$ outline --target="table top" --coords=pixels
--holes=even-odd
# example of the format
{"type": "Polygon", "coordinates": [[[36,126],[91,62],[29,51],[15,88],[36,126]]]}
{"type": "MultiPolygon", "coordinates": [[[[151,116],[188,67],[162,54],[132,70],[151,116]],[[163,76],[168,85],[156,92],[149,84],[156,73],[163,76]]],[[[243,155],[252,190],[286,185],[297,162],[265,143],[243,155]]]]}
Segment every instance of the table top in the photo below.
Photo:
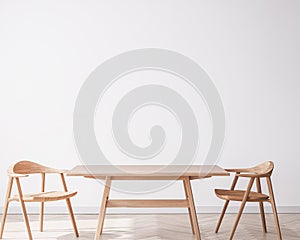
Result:
{"type": "Polygon", "coordinates": [[[66,172],[68,176],[79,176],[91,178],[104,179],[107,177],[118,180],[142,180],[155,179],[159,180],[178,179],[188,177],[191,179],[195,179],[204,178],[215,176],[228,176],[229,174],[226,170],[216,165],[152,165],[88,165],[79,165],[66,172]]]}

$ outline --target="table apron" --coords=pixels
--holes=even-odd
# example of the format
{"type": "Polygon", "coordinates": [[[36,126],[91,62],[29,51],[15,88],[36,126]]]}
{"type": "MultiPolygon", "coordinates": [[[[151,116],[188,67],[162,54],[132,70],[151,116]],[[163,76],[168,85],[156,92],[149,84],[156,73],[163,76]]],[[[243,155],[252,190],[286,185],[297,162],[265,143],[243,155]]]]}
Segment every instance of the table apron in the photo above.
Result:
{"type": "Polygon", "coordinates": [[[182,200],[177,200],[165,199],[161,200],[160,198],[159,200],[153,199],[149,200],[145,199],[136,200],[130,199],[126,200],[121,199],[123,200],[107,200],[107,204],[106,207],[111,208],[185,208],[189,207],[189,203],[186,199],[182,200]]]}
{"type": "MultiPolygon", "coordinates": [[[[191,180],[203,179],[213,177],[211,176],[189,176],[191,177],[185,176],[180,177],[168,176],[111,176],[110,179],[113,180],[138,180],[142,181],[145,180],[183,180],[187,178],[187,177],[191,180]]],[[[107,176],[88,175],[82,177],[86,178],[97,179],[101,180],[105,180],[107,176]]]]}

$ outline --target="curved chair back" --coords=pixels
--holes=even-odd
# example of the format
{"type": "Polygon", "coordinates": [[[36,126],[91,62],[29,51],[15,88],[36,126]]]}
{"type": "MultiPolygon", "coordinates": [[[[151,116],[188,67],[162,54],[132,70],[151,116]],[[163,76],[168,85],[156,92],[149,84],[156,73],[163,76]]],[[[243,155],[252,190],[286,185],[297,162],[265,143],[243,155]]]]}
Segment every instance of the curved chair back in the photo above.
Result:
{"type": "Polygon", "coordinates": [[[0,239],[2,239],[8,208],[10,201],[16,201],[20,202],[24,219],[26,226],[29,238],[31,240],[33,239],[25,205],[25,202],[38,202],[41,204],[40,221],[40,231],[43,232],[44,212],[44,203],[46,202],[62,200],[66,200],[67,205],[76,237],[80,236],[79,235],[73,211],[70,200],[71,197],[75,196],[78,192],[68,192],[68,191],[64,175],[65,170],[56,169],[44,166],[40,164],[30,161],[24,160],[16,163],[8,168],[7,173],[9,177],[9,181],[8,185],[7,192],[4,209],[3,211],[0,229],[0,239]],[[42,178],[41,192],[37,193],[23,194],[20,182],[20,178],[27,177],[31,174],[41,174],[42,178]],[[45,178],[47,173],[54,173],[60,175],[64,191],[51,191],[45,192],[45,178]],[[15,181],[17,185],[18,195],[16,196],[11,196],[13,184],[15,181]]]}
{"type": "Polygon", "coordinates": [[[255,174],[266,175],[271,175],[274,168],[274,163],[272,161],[269,161],[262,163],[254,167],[248,169],[251,171],[248,171],[255,174]]]}
{"type": "Polygon", "coordinates": [[[229,172],[236,173],[229,191],[228,189],[215,189],[215,192],[218,197],[226,201],[220,216],[215,232],[217,233],[219,229],[225,213],[227,208],[230,201],[240,201],[241,205],[232,230],[229,239],[233,239],[234,234],[245,206],[246,202],[258,202],[259,204],[263,228],[264,232],[267,232],[264,210],[263,202],[267,202],[271,204],[272,208],[278,236],[278,239],[281,240],[282,238],[277,211],[276,207],[274,194],[271,180],[271,176],[274,168],[274,164],[272,161],[268,161],[253,167],[247,168],[225,169],[229,172]],[[248,186],[246,190],[239,190],[235,189],[237,182],[240,177],[243,178],[249,178],[248,186]],[[265,179],[268,187],[269,195],[263,194],[261,186],[260,178],[265,179]],[[251,191],[254,181],[256,181],[256,191],[251,191]]]}
{"type": "Polygon", "coordinates": [[[8,168],[8,174],[28,174],[47,173],[62,173],[65,171],[48,167],[42,165],[37,163],[25,160],[24,161],[20,161],[8,168]]]}

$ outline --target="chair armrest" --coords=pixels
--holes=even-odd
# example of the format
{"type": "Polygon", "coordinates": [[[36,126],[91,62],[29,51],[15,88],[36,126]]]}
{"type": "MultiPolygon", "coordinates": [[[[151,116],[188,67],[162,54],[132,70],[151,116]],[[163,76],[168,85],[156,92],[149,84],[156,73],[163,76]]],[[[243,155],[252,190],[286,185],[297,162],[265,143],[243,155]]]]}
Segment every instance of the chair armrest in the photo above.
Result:
{"type": "Polygon", "coordinates": [[[259,174],[251,173],[247,173],[245,174],[236,174],[236,176],[241,177],[249,178],[262,177],[266,177],[271,175],[267,174],[259,174]]]}
{"type": "Polygon", "coordinates": [[[8,176],[11,177],[19,178],[20,177],[27,177],[30,175],[24,174],[20,174],[12,173],[8,173],[8,176]]]}
{"type": "Polygon", "coordinates": [[[247,168],[241,168],[237,169],[224,169],[229,172],[234,172],[238,173],[243,172],[247,172],[250,170],[247,168]]]}

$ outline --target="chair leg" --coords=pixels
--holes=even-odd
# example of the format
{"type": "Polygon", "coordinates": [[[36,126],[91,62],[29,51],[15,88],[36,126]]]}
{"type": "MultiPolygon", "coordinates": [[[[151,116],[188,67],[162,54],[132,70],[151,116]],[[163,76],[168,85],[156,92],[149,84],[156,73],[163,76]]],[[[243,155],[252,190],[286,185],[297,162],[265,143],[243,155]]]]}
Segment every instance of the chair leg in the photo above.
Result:
{"type": "MultiPolygon", "coordinates": [[[[221,223],[223,219],[225,213],[227,209],[229,203],[229,199],[228,201],[227,199],[225,203],[221,214],[217,225],[215,231],[215,233],[217,233],[221,225],[221,223]]],[[[238,180],[238,176],[235,175],[234,179],[230,188],[230,190],[234,190],[234,189],[236,185],[238,180]]]]}
{"type": "MultiPolygon", "coordinates": [[[[41,202],[40,215],[40,232],[43,232],[43,228],[44,216],[44,202],[41,202]]],[[[42,173],[42,184],[41,191],[44,192],[45,190],[45,173],[42,173]]]]}
{"type": "Polygon", "coordinates": [[[76,222],[73,211],[70,199],[69,197],[67,200],[66,198],[66,201],[68,209],[71,219],[74,230],[76,237],[79,237],[79,234],[78,229],[76,223],[76,222]]]}
{"type": "Polygon", "coordinates": [[[267,233],[267,229],[265,217],[264,208],[263,202],[259,202],[259,205],[261,218],[263,230],[266,234],[267,233]]]}
{"type": "Polygon", "coordinates": [[[280,228],[278,216],[276,207],[274,194],[272,185],[271,178],[269,177],[265,178],[267,179],[267,183],[269,191],[270,197],[270,202],[272,207],[274,218],[274,219],[276,226],[277,233],[278,235],[278,239],[281,240],[282,238],[282,236],[280,228]]]}
{"type": "MultiPolygon", "coordinates": [[[[266,222],[265,218],[264,207],[263,202],[259,202],[259,205],[261,218],[263,230],[266,234],[267,231],[266,222]]],[[[256,180],[257,192],[260,193],[262,192],[261,187],[260,179],[258,178],[256,178],[256,180]]]]}
{"type": "Polygon", "coordinates": [[[215,231],[215,233],[218,233],[218,231],[220,227],[224,216],[229,203],[229,199],[228,201],[227,199],[224,205],[223,209],[219,218],[215,231]]]}
{"type": "Polygon", "coordinates": [[[23,200],[23,196],[22,192],[19,178],[17,176],[16,181],[19,195],[19,199],[21,206],[23,215],[27,230],[29,239],[32,240],[32,235],[31,231],[28,217],[24,201],[23,200]]]}
{"type": "Polygon", "coordinates": [[[43,228],[44,216],[44,202],[41,202],[40,217],[40,232],[43,232],[43,228]]]}
{"type": "Polygon", "coordinates": [[[9,199],[11,195],[12,187],[13,183],[13,179],[11,176],[9,179],[7,193],[5,201],[5,204],[2,217],[1,221],[0,238],[1,240],[2,238],[5,224],[8,210],[9,204],[9,199]]]}
{"type": "MultiPolygon", "coordinates": [[[[76,237],[79,237],[79,234],[74,215],[71,203],[70,198],[67,198],[66,200],[67,206],[71,219],[74,230],[76,237]]],[[[66,192],[68,191],[64,175],[62,172],[61,174],[60,174],[64,190],[66,192]]]]}
{"type": "Polygon", "coordinates": [[[235,223],[233,228],[229,239],[232,240],[236,229],[240,219],[242,213],[244,209],[245,205],[247,201],[248,196],[252,187],[254,180],[254,178],[251,178],[249,182],[248,186],[243,199],[238,213],[236,219],[235,223]]]}

